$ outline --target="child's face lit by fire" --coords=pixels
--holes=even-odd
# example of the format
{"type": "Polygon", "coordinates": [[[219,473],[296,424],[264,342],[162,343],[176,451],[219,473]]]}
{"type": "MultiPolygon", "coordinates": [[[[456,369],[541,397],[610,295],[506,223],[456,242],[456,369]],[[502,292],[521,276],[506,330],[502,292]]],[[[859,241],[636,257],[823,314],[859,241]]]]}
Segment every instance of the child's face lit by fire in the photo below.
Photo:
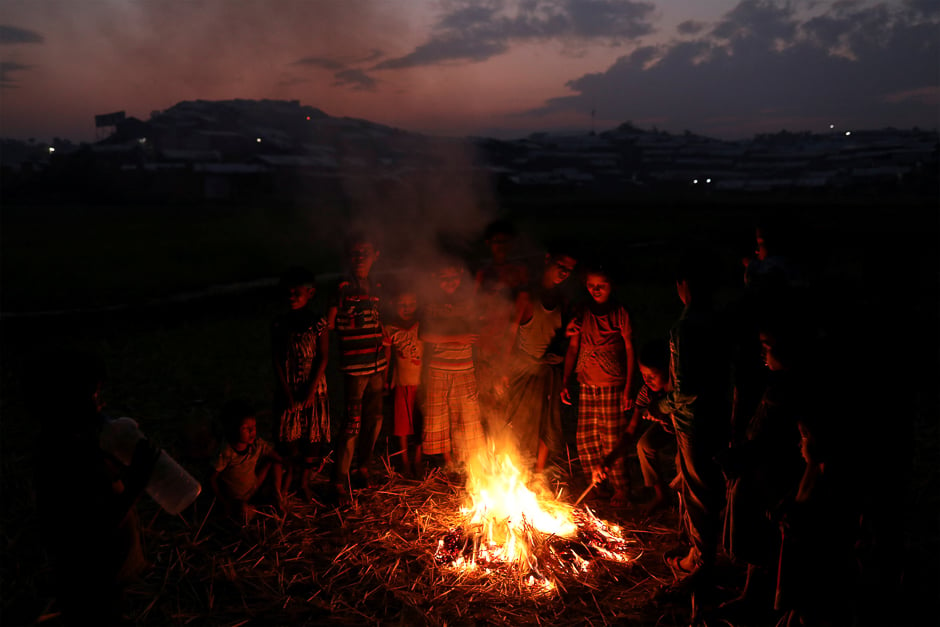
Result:
{"type": "Polygon", "coordinates": [[[786,368],[777,355],[775,347],[776,342],[772,336],[766,333],[760,333],[760,342],[762,350],[762,356],[764,363],[769,370],[774,371],[779,371],[786,368]]]}
{"type": "Polygon", "coordinates": [[[406,294],[408,293],[400,295],[396,302],[396,310],[400,319],[406,321],[410,321],[414,319],[417,309],[417,299],[415,294],[406,294]]]}
{"type": "Polygon", "coordinates": [[[242,422],[238,432],[238,445],[247,446],[252,444],[255,442],[257,435],[257,428],[256,419],[253,417],[247,417],[242,422]]]}
{"type": "Polygon", "coordinates": [[[568,256],[561,256],[556,258],[546,257],[546,273],[548,281],[551,285],[556,286],[562,283],[573,273],[576,266],[576,260],[568,256]]]}
{"type": "Polygon", "coordinates": [[[592,299],[598,304],[606,303],[609,299],[612,291],[612,287],[608,278],[603,275],[590,273],[586,276],[586,287],[592,299]]]}
{"type": "Polygon", "coordinates": [[[440,287],[443,292],[448,295],[454,295],[460,286],[462,271],[459,267],[449,266],[440,270],[435,274],[440,287]]]}
{"type": "Polygon", "coordinates": [[[646,365],[640,364],[640,372],[644,382],[653,392],[660,392],[665,388],[668,378],[668,374],[657,368],[652,368],[646,365]]]}
{"type": "Polygon", "coordinates": [[[298,286],[292,286],[288,288],[287,293],[288,304],[292,310],[297,310],[305,308],[315,293],[315,287],[308,285],[300,285],[298,286]]]}
{"type": "Polygon", "coordinates": [[[367,278],[375,261],[378,257],[379,253],[371,243],[361,242],[352,245],[347,252],[347,260],[350,271],[356,278],[363,279],[367,278]]]}

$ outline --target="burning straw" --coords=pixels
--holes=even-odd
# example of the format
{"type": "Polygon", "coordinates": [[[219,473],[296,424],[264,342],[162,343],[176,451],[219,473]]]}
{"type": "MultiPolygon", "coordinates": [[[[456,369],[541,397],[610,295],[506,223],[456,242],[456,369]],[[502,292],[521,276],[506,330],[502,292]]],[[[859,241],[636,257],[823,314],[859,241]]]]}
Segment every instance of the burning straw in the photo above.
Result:
{"type": "Polygon", "coordinates": [[[353,508],[341,510],[318,503],[296,504],[283,516],[263,511],[244,529],[230,529],[208,514],[209,503],[200,502],[189,512],[191,519],[157,516],[144,534],[154,564],[146,579],[133,588],[133,617],[138,624],[167,624],[235,625],[255,621],[265,624],[375,624],[395,621],[404,624],[606,624],[645,604],[644,584],[660,581],[638,564],[637,558],[653,535],[674,537],[674,529],[634,529],[625,535],[638,537],[621,545],[606,535],[611,531],[586,509],[571,512],[577,531],[569,537],[539,531],[527,520],[523,526],[532,547],[524,563],[482,564],[476,569],[454,567],[451,559],[443,559],[442,547],[452,539],[469,537],[466,490],[436,471],[423,481],[408,481],[394,474],[385,486],[360,492],[353,508]],[[601,555],[605,546],[628,558],[620,560],[601,555]]]}
{"type": "Polygon", "coordinates": [[[591,571],[600,559],[626,565],[637,555],[618,528],[599,519],[588,509],[580,510],[546,495],[540,496],[526,485],[525,476],[510,453],[483,449],[468,467],[468,504],[460,510],[465,516],[465,523],[452,530],[440,540],[435,556],[438,562],[459,569],[474,571],[480,569],[489,577],[498,572],[520,579],[537,591],[552,592],[591,571]]]}

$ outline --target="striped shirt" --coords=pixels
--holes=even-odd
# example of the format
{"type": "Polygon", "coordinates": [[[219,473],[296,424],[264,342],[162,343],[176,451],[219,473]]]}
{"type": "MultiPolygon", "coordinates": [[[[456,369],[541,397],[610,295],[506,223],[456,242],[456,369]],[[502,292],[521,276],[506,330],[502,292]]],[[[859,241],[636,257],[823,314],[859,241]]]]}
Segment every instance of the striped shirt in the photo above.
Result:
{"type": "MultiPolygon", "coordinates": [[[[471,317],[472,310],[468,302],[461,303],[441,303],[428,305],[425,309],[422,325],[429,333],[444,335],[459,335],[473,332],[471,317]]],[[[456,371],[468,371],[473,369],[473,344],[453,344],[447,343],[433,344],[429,343],[426,354],[428,367],[439,370],[456,371]]]]}
{"type": "Polygon", "coordinates": [[[380,302],[381,284],[376,283],[371,290],[367,291],[358,288],[346,279],[339,284],[334,296],[333,306],[337,308],[334,326],[339,340],[340,362],[340,370],[345,373],[360,376],[365,376],[380,372],[387,367],[387,359],[383,341],[380,311],[380,302]]]}

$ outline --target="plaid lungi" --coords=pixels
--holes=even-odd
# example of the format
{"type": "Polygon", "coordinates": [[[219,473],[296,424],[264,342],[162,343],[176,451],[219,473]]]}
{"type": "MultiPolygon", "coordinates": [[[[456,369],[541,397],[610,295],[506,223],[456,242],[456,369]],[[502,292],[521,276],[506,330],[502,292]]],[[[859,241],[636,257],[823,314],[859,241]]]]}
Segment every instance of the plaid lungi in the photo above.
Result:
{"type": "Polygon", "coordinates": [[[432,368],[428,370],[422,449],[424,454],[441,454],[447,451],[452,451],[455,461],[464,462],[471,458],[486,442],[481,422],[476,378],[473,370],[457,371],[446,371],[432,368]]]}
{"type": "MultiPolygon", "coordinates": [[[[626,428],[626,420],[622,406],[623,386],[598,386],[579,384],[578,419],[576,437],[578,453],[583,470],[588,476],[601,465],[605,456],[614,449],[620,436],[626,428]]],[[[629,488],[623,456],[614,463],[608,474],[610,483],[615,490],[629,488]]]]}

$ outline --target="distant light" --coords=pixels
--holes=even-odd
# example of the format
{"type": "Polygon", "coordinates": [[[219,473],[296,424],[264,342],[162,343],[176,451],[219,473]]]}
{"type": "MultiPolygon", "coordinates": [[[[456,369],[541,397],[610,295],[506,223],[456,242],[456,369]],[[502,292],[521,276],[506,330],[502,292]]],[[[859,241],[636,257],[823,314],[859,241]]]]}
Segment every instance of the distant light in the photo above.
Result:
{"type": "Polygon", "coordinates": [[[143,144],[145,144],[147,140],[147,138],[145,137],[140,137],[142,138],[138,138],[138,143],[143,144]]]}
{"type": "Polygon", "coordinates": [[[51,146],[48,149],[48,151],[50,154],[55,152],[55,148],[51,146]]]}
{"type": "Polygon", "coordinates": [[[260,138],[256,138],[256,141],[257,143],[261,143],[262,139],[260,138]]]}
{"type": "Polygon", "coordinates": [[[705,182],[707,183],[711,183],[712,182],[711,178],[707,178],[705,182]]]}
{"type": "Polygon", "coordinates": [[[851,131],[846,131],[845,134],[845,136],[849,136],[851,135],[851,131]]]}
{"type": "Polygon", "coordinates": [[[310,116],[306,116],[306,120],[310,121],[309,120],[311,119],[310,116]]]}
{"type": "Polygon", "coordinates": [[[829,127],[830,129],[834,129],[835,125],[834,124],[830,124],[829,127]]]}
{"type": "Polygon", "coordinates": [[[699,180],[697,179],[693,179],[692,183],[694,184],[698,184],[699,180]]]}

